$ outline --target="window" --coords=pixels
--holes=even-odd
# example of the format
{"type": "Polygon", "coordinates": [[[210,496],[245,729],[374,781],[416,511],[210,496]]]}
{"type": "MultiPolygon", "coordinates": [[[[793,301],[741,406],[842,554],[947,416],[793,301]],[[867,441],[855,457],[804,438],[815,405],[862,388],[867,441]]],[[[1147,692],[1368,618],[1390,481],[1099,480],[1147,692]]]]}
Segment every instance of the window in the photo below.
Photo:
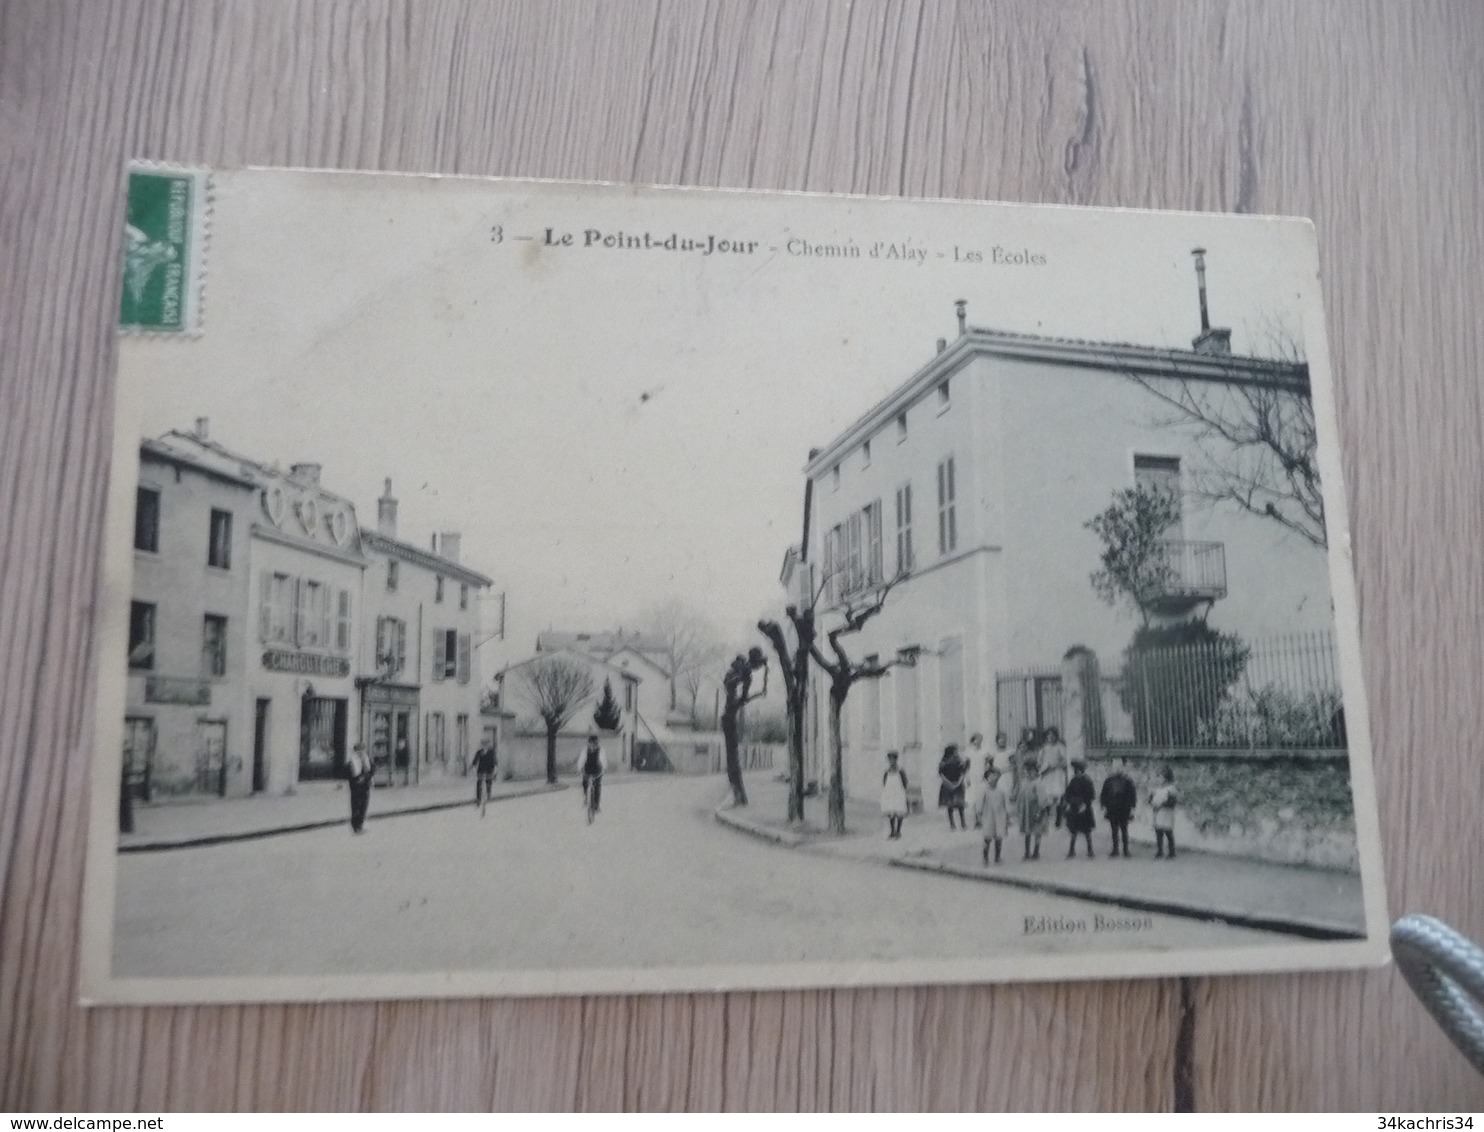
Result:
{"type": "Polygon", "coordinates": [[[294,639],[293,623],[294,611],[293,601],[294,579],[284,574],[265,571],[260,578],[260,639],[266,643],[292,643],[294,639]]]}
{"type": "Polygon", "coordinates": [[[862,514],[858,512],[850,515],[845,525],[845,565],[844,588],[846,593],[853,593],[864,587],[864,576],[862,558],[862,514]]]}
{"type": "Polygon", "coordinates": [[[389,676],[395,676],[405,668],[406,660],[406,623],[400,619],[392,617],[378,617],[377,624],[375,667],[389,676]]]}
{"type": "Polygon", "coordinates": [[[327,588],[320,582],[299,578],[296,588],[297,593],[296,612],[296,641],[299,646],[309,648],[329,648],[329,609],[327,588]]]}
{"type": "Polygon", "coordinates": [[[232,515],[229,511],[213,508],[210,515],[208,555],[208,566],[225,569],[230,569],[232,529],[232,515]]]}
{"type": "Polygon", "coordinates": [[[824,578],[822,590],[822,599],[825,606],[834,604],[836,594],[840,589],[835,576],[840,560],[838,550],[841,528],[838,525],[825,533],[823,544],[823,570],[824,578]]]}
{"type": "Polygon", "coordinates": [[[134,545],[135,549],[154,553],[158,552],[160,510],[160,491],[151,488],[139,487],[136,493],[136,504],[134,545]]]}
{"type": "MultiPolygon", "coordinates": [[[[1178,505],[1182,502],[1181,475],[1181,462],[1179,457],[1134,454],[1135,488],[1143,492],[1168,494],[1178,505]]],[[[1175,523],[1176,531],[1182,526],[1183,514],[1175,523]]]]}
{"type": "Polygon", "coordinates": [[[349,590],[341,589],[337,591],[337,608],[335,628],[335,650],[341,653],[348,653],[350,649],[351,625],[351,596],[349,590]]]}
{"type": "Polygon", "coordinates": [[[904,411],[897,415],[896,422],[896,438],[898,443],[904,442],[907,438],[908,433],[907,418],[907,413],[904,411]]]}
{"type": "Polygon", "coordinates": [[[426,734],[424,748],[425,762],[447,763],[447,751],[445,743],[444,716],[442,712],[431,712],[426,714],[426,734]]]}
{"type": "Polygon", "coordinates": [[[469,587],[467,583],[461,583],[460,588],[460,595],[459,606],[460,610],[467,610],[469,601],[469,587]]]}
{"type": "Polygon", "coordinates": [[[950,386],[949,379],[946,379],[937,386],[937,401],[938,411],[940,414],[947,411],[950,406],[950,386]]]}
{"type": "MultiPolygon", "coordinates": [[[[863,680],[862,697],[862,721],[864,742],[868,745],[879,746],[881,739],[881,682],[879,678],[863,680]]],[[[867,665],[879,664],[879,655],[870,655],[865,658],[867,665]]]]}
{"type": "Polygon", "coordinates": [[[632,711],[634,708],[634,686],[632,681],[625,680],[625,700],[624,707],[625,711],[632,711]]]}
{"type": "Polygon", "coordinates": [[[864,442],[862,447],[863,459],[863,467],[870,467],[871,463],[871,442],[869,439],[864,442]]]}
{"type": "Polygon", "coordinates": [[[896,693],[896,708],[897,742],[900,747],[910,748],[919,746],[919,669],[915,667],[899,667],[892,670],[896,693]]]}
{"type": "Polygon", "coordinates": [[[387,562],[386,583],[386,588],[387,592],[396,592],[398,587],[398,569],[399,565],[396,560],[389,559],[387,562]]]}
{"type": "Polygon", "coordinates": [[[841,483],[841,470],[840,465],[836,464],[832,469],[831,474],[831,479],[832,491],[838,491],[841,483]]]}
{"type": "Polygon", "coordinates": [[[468,740],[468,724],[469,718],[467,714],[460,713],[456,716],[455,737],[455,755],[461,764],[466,763],[469,755],[468,740]]]}
{"type": "Polygon", "coordinates": [[[898,488],[896,494],[896,566],[898,575],[910,572],[914,566],[912,538],[911,487],[909,483],[898,488]]]}
{"type": "Polygon", "coordinates": [[[129,669],[152,670],[155,664],[155,630],[156,606],[152,603],[131,601],[128,662],[129,669]]]}
{"type": "Polygon", "coordinates": [[[227,673],[227,618],[221,615],[205,614],[203,622],[202,673],[208,677],[224,677],[227,673]]]}
{"type": "Polygon", "coordinates": [[[866,506],[862,513],[864,532],[864,583],[868,586],[878,585],[884,580],[883,569],[882,528],[881,503],[879,499],[866,506]]]}
{"type": "Polygon", "coordinates": [[[440,575],[436,577],[435,584],[435,603],[442,603],[444,599],[445,579],[440,575]]]}
{"type": "Polygon", "coordinates": [[[955,501],[955,465],[954,458],[950,456],[937,466],[938,520],[939,552],[946,555],[956,549],[957,539],[955,501]]]}
{"type": "Polygon", "coordinates": [[[455,679],[460,683],[468,683],[470,679],[471,653],[470,635],[453,629],[443,630],[433,631],[433,680],[455,679]]]}

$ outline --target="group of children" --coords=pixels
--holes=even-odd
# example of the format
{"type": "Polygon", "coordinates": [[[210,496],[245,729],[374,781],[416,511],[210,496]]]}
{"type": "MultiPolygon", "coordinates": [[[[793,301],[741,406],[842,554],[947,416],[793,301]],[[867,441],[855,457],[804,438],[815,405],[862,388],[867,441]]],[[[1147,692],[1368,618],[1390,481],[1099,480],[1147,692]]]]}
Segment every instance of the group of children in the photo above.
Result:
{"type": "MultiPolygon", "coordinates": [[[[1079,838],[1084,840],[1087,858],[1093,857],[1094,806],[1100,807],[1111,832],[1111,857],[1129,857],[1128,827],[1138,801],[1138,789],[1119,758],[1097,790],[1082,758],[1070,759],[1055,727],[1042,731],[1027,729],[1015,751],[1006,753],[1007,768],[1001,770],[992,753],[983,753],[974,807],[975,827],[983,831],[983,862],[1001,863],[1003,841],[1009,836],[1012,820],[1024,838],[1024,860],[1039,859],[1042,839],[1053,823],[1071,835],[1067,857],[1076,857],[1079,838]]],[[[948,745],[938,765],[939,807],[947,810],[950,829],[966,829],[967,800],[983,740],[978,733],[970,739],[974,757],[960,756],[958,745],[948,745]]],[[[1178,801],[1172,768],[1166,764],[1159,771],[1160,783],[1150,794],[1157,858],[1175,858],[1174,819],[1178,801]]],[[[882,783],[881,808],[888,820],[888,839],[899,839],[908,807],[908,783],[897,752],[891,751],[882,783]]],[[[997,736],[997,747],[1004,752],[1008,743],[1003,733],[997,736]]]]}

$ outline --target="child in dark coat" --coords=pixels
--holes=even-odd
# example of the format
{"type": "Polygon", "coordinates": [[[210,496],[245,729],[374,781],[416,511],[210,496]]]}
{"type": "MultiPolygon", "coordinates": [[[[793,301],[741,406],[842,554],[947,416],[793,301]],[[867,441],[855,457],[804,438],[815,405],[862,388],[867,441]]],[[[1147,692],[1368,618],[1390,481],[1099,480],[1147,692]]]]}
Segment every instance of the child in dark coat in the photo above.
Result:
{"type": "Polygon", "coordinates": [[[1129,856],[1128,837],[1128,826],[1137,802],[1137,789],[1133,781],[1126,773],[1124,759],[1118,759],[1114,762],[1112,772],[1104,779],[1100,794],[1099,801],[1110,828],[1112,842],[1111,857],[1120,857],[1120,844],[1124,858],[1129,856]]]}
{"type": "Polygon", "coordinates": [[[1093,808],[1096,795],[1092,781],[1086,772],[1086,762],[1078,758],[1071,761],[1072,773],[1062,797],[1063,809],[1067,827],[1071,838],[1067,857],[1075,857],[1078,837],[1083,837],[1086,844],[1086,854],[1089,859],[1094,856],[1091,839],[1091,833],[1095,823],[1093,808]]]}

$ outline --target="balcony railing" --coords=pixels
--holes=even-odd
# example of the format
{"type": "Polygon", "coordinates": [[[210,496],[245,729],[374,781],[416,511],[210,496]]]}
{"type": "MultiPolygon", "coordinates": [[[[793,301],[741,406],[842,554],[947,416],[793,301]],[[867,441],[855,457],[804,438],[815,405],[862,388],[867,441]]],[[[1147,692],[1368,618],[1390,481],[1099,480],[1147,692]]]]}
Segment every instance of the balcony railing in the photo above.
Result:
{"type": "Polygon", "coordinates": [[[1162,562],[1168,575],[1158,600],[1161,607],[1172,608],[1224,598],[1227,593],[1226,563],[1223,543],[1206,541],[1166,540],[1160,543],[1162,562]]]}

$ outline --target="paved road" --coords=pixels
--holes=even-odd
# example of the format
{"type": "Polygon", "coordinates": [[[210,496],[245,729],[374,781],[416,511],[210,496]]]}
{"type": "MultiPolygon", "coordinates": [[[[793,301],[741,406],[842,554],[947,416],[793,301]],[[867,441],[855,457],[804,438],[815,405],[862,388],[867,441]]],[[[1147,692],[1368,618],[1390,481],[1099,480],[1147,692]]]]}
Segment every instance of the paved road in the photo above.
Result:
{"type": "Polygon", "coordinates": [[[1118,914],[1110,907],[779,848],[717,825],[710,813],[725,786],[721,778],[663,778],[612,785],[596,824],[586,826],[578,789],[495,804],[483,820],[473,808],[372,822],[360,838],[341,828],[119,858],[115,974],[126,976],[278,975],[869,960],[1102,950],[1114,944],[1159,948],[1284,943],[1282,937],[1177,918],[1152,916],[1149,928],[1125,932],[1025,934],[1027,915],[1084,920],[1118,914]]]}

